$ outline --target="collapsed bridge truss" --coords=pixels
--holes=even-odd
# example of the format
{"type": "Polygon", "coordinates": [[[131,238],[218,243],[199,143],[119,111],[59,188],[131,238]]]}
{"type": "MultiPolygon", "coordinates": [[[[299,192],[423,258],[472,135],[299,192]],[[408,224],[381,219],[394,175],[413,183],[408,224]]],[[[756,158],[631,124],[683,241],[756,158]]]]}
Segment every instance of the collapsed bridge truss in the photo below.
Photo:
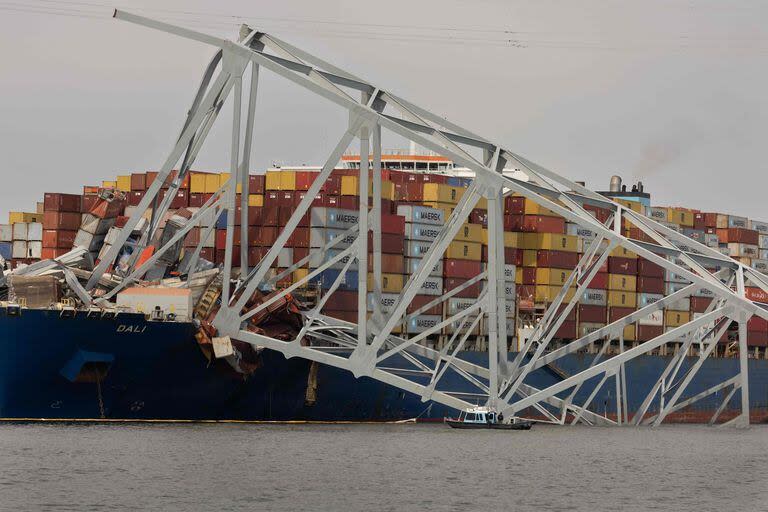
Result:
{"type": "Polygon", "coordinates": [[[726,398],[711,419],[712,423],[737,391],[741,397],[741,415],[730,421],[734,424],[749,424],[746,323],[753,314],[768,320],[768,311],[744,295],[747,283],[768,291],[768,279],[751,268],[530,161],[520,155],[363,80],[273,36],[242,26],[239,41],[230,41],[117,10],[116,18],[214,46],[217,50],[205,73],[178,140],[126,226],[91,276],[85,289],[92,289],[111,264],[146,210],[152,208],[152,222],[141,243],[151,239],[175,192],[187,174],[228,96],[234,104],[231,146],[231,178],[152,258],[135,267],[122,284],[100,300],[107,300],[132,281],[141,278],[165,251],[181,240],[206,211],[213,210],[213,222],[204,228],[189,268],[194,271],[202,245],[221,214],[227,211],[227,225],[222,304],[213,322],[220,335],[350,371],[357,377],[366,376],[459,410],[483,402],[511,417],[533,409],[553,423],[626,424],[660,424],[669,414],[721,390],[726,398]],[[260,70],[273,73],[348,111],[349,124],[313,183],[272,246],[254,268],[248,268],[248,174],[260,70]],[[418,267],[408,279],[394,306],[385,310],[381,306],[381,130],[390,131],[472,170],[475,176],[418,267]],[[503,200],[514,192],[594,232],[596,237],[516,357],[508,359],[504,265],[503,200]],[[610,253],[620,246],[687,279],[688,286],[564,346],[552,351],[549,343],[610,253]],[[317,251],[325,261],[300,280],[253,307],[250,297],[307,263],[312,254],[274,277],[267,272],[345,151],[357,139],[360,145],[359,197],[371,197],[371,204],[361,201],[358,224],[317,251]],[[475,304],[410,339],[393,334],[394,327],[461,292],[456,288],[409,314],[408,306],[473,209],[481,199],[488,203],[488,261],[486,269],[465,285],[483,282],[483,291],[475,304]],[[247,320],[340,261],[344,266],[337,279],[313,309],[304,313],[305,324],[294,341],[280,341],[245,329],[247,320]],[[706,288],[714,298],[707,312],[646,342],[624,350],[623,328],[701,290],[706,288]],[[685,396],[685,390],[732,321],[739,323],[739,372],[721,383],[695,395],[685,396]],[[627,409],[627,362],[677,339],[683,343],[633,416],[627,409]],[[600,353],[588,368],[540,390],[530,385],[529,374],[593,343],[619,340],[620,354],[604,360],[600,353]],[[358,322],[347,322],[322,314],[327,300],[340,285],[354,262],[360,270],[369,267],[369,242],[373,269],[371,289],[365,271],[358,272],[358,322]],[[459,355],[481,318],[488,324],[488,366],[464,361],[459,355]],[[616,380],[616,421],[588,410],[600,387],[616,380]],[[439,351],[419,342],[450,324],[462,326],[439,351]],[[585,204],[607,209],[613,214],[604,224],[584,209],[585,204]],[[698,358],[686,372],[681,370],[683,359],[691,346],[698,349],[698,358]],[[576,392],[589,381],[596,386],[584,402],[575,403],[576,392]],[[232,266],[237,228],[240,236],[241,266],[238,273],[232,266]],[[446,371],[458,374],[465,386],[456,390],[445,384],[446,371]],[[638,227],[646,242],[624,236],[624,226],[638,227]],[[241,187],[240,228],[236,227],[236,184],[241,187]],[[178,169],[164,198],[160,191],[174,169],[178,169]],[[250,67],[249,94],[244,102],[243,79],[250,67]],[[367,318],[367,293],[374,294],[373,314],[367,318]],[[647,413],[657,398],[661,404],[656,413],[647,413]],[[518,168],[524,175],[504,171],[518,168]],[[567,300],[569,288],[577,291],[567,300]]]}

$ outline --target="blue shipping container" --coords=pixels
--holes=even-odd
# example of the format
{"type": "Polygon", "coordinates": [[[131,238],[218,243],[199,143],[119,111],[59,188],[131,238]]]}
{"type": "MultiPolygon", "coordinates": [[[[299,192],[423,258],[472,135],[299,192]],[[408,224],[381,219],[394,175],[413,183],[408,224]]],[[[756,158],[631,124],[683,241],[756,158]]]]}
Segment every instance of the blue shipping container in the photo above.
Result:
{"type": "MultiPolygon", "coordinates": [[[[354,271],[347,271],[338,288],[340,290],[349,290],[356,291],[358,288],[358,272],[354,271]]],[[[336,280],[340,273],[340,270],[333,269],[329,269],[322,272],[321,285],[321,289],[330,289],[333,284],[336,280]]]]}
{"type": "Polygon", "coordinates": [[[12,242],[0,242],[0,256],[3,258],[7,260],[11,259],[12,255],[12,242]]]}

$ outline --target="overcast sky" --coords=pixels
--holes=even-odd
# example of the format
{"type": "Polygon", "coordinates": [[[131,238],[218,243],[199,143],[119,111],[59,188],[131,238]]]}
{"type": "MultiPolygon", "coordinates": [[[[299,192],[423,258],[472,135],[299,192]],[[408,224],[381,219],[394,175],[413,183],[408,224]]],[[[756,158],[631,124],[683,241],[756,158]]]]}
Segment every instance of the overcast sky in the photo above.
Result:
{"type": "MultiPolygon", "coordinates": [[[[655,205],[677,205],[733,213],[768,220],[765,196],[768,183],[768,167],[764,156],[768,85],[768,3],[704,1],[401,1],[197,1],[13,0],[0,0],[0,178],[0,222],[6,221],[8,210],[32,210],[45,191],[81,192],[81,187],[125,173],[158,168],[171,148],[213,48],[109,18],[112,6],[228,37],[235,37],[242,19],[504,145],[572,179],[585,180],[590,188],[604,190],[612,173],[643,179],[655,205]]],[[[262,169],[273,162],[321,164],[344,130],[345,112],[269,73],[262,73],[252,170],[262,169]]],[[[222,117],[194,167],[205,170],[227,170],[230,120],[228,113],[222,117]]],[[[385,147],[399,142],[385,138],[385,147]]]]}

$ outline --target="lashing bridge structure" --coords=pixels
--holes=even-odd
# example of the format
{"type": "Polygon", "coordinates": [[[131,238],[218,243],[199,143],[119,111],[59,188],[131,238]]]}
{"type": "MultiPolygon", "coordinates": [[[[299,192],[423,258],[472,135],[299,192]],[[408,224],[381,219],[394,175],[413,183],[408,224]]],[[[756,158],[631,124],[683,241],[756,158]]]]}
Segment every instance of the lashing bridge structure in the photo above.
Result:
{"type": "Polygon", "coordinates": [[[220,335],[352,372],[356,377],[369,377],[450,407],[463,409],[481,402],[511,417],[531,410],[552,423],[660,425],[668,415],[719,391],[726,397],[709,422],[714,423],[733,395],[740,392],[742,413],[727,423],[749,424],[747,322],[754,314],[768,320],[768,311],[745,296],[748,284],[768,291],[768,279],[750,267],[533,162],[519,154],[335,66],[272,35],[243,26],[235,42],[122,11],[115,11],[114,18],[210,45],[215,48],[178,139],[126,226],[94,271],[85,288],[94,288],[146,211],[152,208],[152,220],[139,245],[151,240],[176,191],[188,173],[228,97],[233,103],[230,178],[151,259],[134,265],[121,285],[99,300],[108,300],[123,287],[144,275],[164,252],[184,238],[208,211],[213,219],[203,229],[188,270],[195,270],[202,245],[223,213],[228,213],[221,307],[212,323],[220,335]],[[349,112],[348,125],[314,181],[269,250],[253,268],[248,267],[248,220],[249,170],[259,78],[264,69],[349,112]],[[381,214],[382,181],[381,144],[384,129],[449,159],[473,172],[475,176],[392,307],[382,308],[381,214]],[[595,238],[518,353],[509,358],[506,316],[503,198],[514,192],[593,232],[595,238]],[[685,278],[690,284],[660,300],[552,351],[551,340],[611,252],[620,246],[685,278]],[[474,304],[410,339],[392,333],[396,326],[461,292],[461,286],[410,313],[408,306],[479,200],[487,202],[488,260],[484,270],[464,286],[482,282],[482,292],[474,304]],[[359,146],[359,223],[276,276],[268,271],[347,148],[357,139],[359,146]],[[295,339],[284,342],[244,328],[249,319],[340,261],[344,265],[339,275],[313,308],[303,313],[303,327],[295,339]],[[624,350],[623,329],[704,288],[714,299],[705,313],[646,342],[624,350]],[[689,397],[684,392],[732,322],[739,325],[739,371],[719,384],[689,397]],[[632,416],[627,409],[628,380],[625,364],[672,341],[683,342],[632,416]],[[541,389],[530,385],[530,373],[601,340],[604,347],[588,368],[541,389]],[[324,309],[354,263],[357,267],[357,322],[348,322],[324,314],[324,309]],[[255,306],[248,301],[260,289],[271,286],[316,256],[324,261],[304,277],[255,306]],[[473,363],[459,356],[482,318],[487,323],[488,365],[473,363]],[[588,408],[600,389],[616,383],[616,419],[596,414],[588,408]],[[419,343],[449,325],[461,325],[439,351],[419,343]],[[610,218],[603,223],[584,208],[590,205],[610,210],[610,218]],[[610,340],[618,340],[621,352],[609,358],[602,357],[610,340]],[[445,383],[447,371],[461,376],[462,388],[455,388],[445,383]],[[686,371],[682,362],[692,346],[699,356],[686,371]],[[593,387],[586,400],[576,403],[575,397],[582,386],[593,387]],[[638,228],[643,240],[626,237],[625,227],[638,228]],[[370,290],[366,273],[370,250],[373,270],[370,290]],[[372,316],[367,315],[367,293],[374,295],[372,316]],[[241,251],[239,272],[232,264],[236,250],[241,251]],[[170,179],[170,189],[163,197],[160,187],[170,179]],[[244,76],[251,87],[244,99],[244,76]],[[237,229],[240,237],[239,249],[234,243],[237,229]],[[657,399],[661,406],[648,413],[657,399]],[[236,187],[242,188],[238,206],[236,187]]]}

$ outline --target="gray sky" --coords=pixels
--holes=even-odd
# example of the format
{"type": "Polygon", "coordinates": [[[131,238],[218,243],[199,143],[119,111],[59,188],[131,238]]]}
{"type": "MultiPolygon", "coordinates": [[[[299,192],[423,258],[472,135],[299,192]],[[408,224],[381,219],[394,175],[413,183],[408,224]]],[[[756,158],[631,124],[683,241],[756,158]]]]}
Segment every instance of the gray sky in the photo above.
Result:
{"type": "MultiPolygon", "coordinates": [[[[768,107],[768,31],[765,27],[768,4],[759,2],[677,1],[405,1],[369,2],[361,1],[198,1],[0,0],[0,178],[0,222],[6,222],[8,210],[30,210],[46,191],[80,192],[82,186],[125,173],[158,168],[174,143],[204,68],[214,51],[210,47],[108,18],[112,6],[228,37],[235,37],[241,18],[496,141],[572,179],[585,179],[591,189],[605,189],[611,174],[642,177],[655,205],[676,205],[737,214],[768,220],[765,198],[768,170],[763,154],[768,107]]],[[[268,73],[262,73],[252,170],[261,169],[278,160],[287,164],[321,164],[343,131],[346,117],[338,108],[268,73]]],[[[230,116],[221,117],[195,167],[206,170],[227,170],[230,116]]],[[[385,137],[385,146],[401,144],[385,137]]]]}

